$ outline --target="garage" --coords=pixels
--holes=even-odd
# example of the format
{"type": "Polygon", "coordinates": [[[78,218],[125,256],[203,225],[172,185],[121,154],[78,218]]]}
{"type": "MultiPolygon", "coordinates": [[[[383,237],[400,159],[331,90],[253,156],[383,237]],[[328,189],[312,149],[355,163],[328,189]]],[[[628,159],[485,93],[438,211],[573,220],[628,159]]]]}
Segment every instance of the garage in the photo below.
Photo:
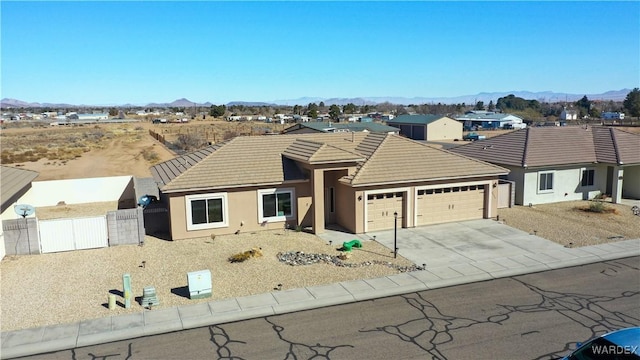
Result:
{"type": "Polygon", "coordinates": [[[417,191],[416,204],[416,226],[426,225],[457,221],[476,219],[481,219],[484,217],[485,191],[485,185],[469,185],[465,186],[446,187],[427,189],[421,189],[417,191]]]}
{"type": "Polygon", "coordinates": [[[388,192],[390,193],[369,194],[367,197],[367,232],[390,229],[394,229],[394,212],[397,212],[398,216],[398,227],[402,227],[403,221],[403,216],[404,192],[388,192]]]}

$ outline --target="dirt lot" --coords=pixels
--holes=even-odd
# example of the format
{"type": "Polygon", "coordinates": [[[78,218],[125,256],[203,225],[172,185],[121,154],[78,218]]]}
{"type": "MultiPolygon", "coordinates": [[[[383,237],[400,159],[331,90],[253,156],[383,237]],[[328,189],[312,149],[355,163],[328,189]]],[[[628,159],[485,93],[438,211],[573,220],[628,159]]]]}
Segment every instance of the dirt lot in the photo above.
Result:
{"type": "Polygon", "coordinates": [[[151,176],[149,167],[159,162],[168,160],[176,156],[175,152],[154,139],[149,133],[149,129],[163,135],[168,142],[175,143],[180,135],[198,137],[201,145],[218,142],[237,135],[258,135],[268,132],[279,132],[285,125],[256,122],[229,122],[218,120],[197,120],[186,123],[153,124],[147,120],[136,123],[46,127],[26,127],[22,124],[4,125],[0,135],[2,147],[2,164],[37,171],[41,174],[35,181],[109,176],[128,175],[143,177],[151,176]]]}
{"type": "Polygon", "coordinates": [[[550,204],[536,205],[532,207],[517,206],[512,208],[498,209],[499,218],[508,225],[544,238],[564,245],[573,247],[597,244],[626,239],[640,239],[640,216],[633,215],[630,206],[618,204],[604,203],[606,212],[600,213],[588,211],[591,201],[572,201],[550,204]]]}

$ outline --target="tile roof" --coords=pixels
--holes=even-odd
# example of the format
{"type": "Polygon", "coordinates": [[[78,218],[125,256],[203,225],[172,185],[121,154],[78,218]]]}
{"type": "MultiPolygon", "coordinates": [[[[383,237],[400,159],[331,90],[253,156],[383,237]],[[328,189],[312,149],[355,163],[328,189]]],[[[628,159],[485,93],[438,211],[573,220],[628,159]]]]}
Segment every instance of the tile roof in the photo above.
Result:
{"type": "Polygon", "coordinates": [[[291,145],[287,147],[283,153],[283,155],[291,159],[300,161],[311,164],[343,162],[356,162],[364,160],[364,156],[348,151],[339,148],[325,143],[302,139],[296,139],[291,145]]]}
{"type": "Polygon", "coordinates": [[[202,148],[202,149],[177,157],[154,166],[150,168],[153,177],[157,184],[161,185],[165,185],[186,170],[190,168],[224,145],[224,142],[202,148]]]}
{"type": "Polygon", "coordinates": [[[1,208],[1,212],[4,212],[8,207],[22,196],[30,186],[33,180],[38,177],[39,173],[34,171],[21,169],[5,166],[0,166],[0,188],[1,208]]]}
{"type": "Polygon", "coordinates": [[[502,175],[508,173],[506,169],[467,157],[462,156],[415,141],[398,136],[385,136],[375,149],[369,156],[367,161],[362,164],[353,176],[342,180],[354,186],[395,183],[404,183],[417,181],[447,179],[464,177],[491,176],[502,175]]]}
{"type": "Polygon", "coordinates": [[[370,122],[354,122],[344,123],[322,122],[305,122],[294,125],[282,131],[284,134],[303,128],[307,128],[315,130],[319,132],[330,132],[330,128],[358,132],[365,131],[386,133],[393,132],[399,132],[398,128],[378,123],[370,122]]]}
{"type": "Polygon", "coordinates": [[[441,119],[447,117],[443,115],[435,115],[429,114],[427,115],[401,115],[392,119],[387,121],[387,124],[401,124],[399,123],[408,124],[420,124],[425,125],[441,119]]]}
{"type": "Polygon", "coordinates": [[[540,167],[558,165],[585,164],[590,163],[635,164],[640,163],[640,135],[627,132],[616,128],[600,127],[567,126],[565,127],[533,127],[515,131],[450,149],[453,152],[496,164],[523,167],[540,167]]]}
{"type": "MultiPolygon", "coordinates": [[[[168,182],[160,185],[163,192],[176,192],[235,187],[273,185],[288,181],[308,180],[307,176],[295,161],[310,163],[351,162],[358,165],[355,175],[340,180],[354,186],[462,177],[507,174],[506,169],[439,149],[392,134],[374,133],[318,133],[312,134],[237,137],[193,164],[188,168],[181,168],[181,173],[177,174],[168,182]]],[[[166,168],[167,164],[154,165],[154,168],[166,168]]],[[[151,172],[158,173],[157,169],[151,172]]]]}

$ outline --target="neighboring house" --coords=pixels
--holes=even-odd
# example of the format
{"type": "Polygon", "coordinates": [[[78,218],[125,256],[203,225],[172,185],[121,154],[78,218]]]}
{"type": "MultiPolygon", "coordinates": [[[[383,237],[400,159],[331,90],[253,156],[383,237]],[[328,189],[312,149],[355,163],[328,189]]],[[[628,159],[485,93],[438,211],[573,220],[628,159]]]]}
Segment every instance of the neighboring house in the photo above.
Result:
{"type": "Polygon", "coordinates": [[[438,115],[401,115],[387,121],[387,124],[400,129],[400,134],[414,140],[423,140],[432,141],[462,139],[462,123],[446,116],[438,115]]]}
{"type": "MultiPolygon", "coordinates": [[[[28,192],[32,185],[33,180],[40,174],[34,171],[26,170],[5,166],[0,166],[0,197],[1,205],[0,207],[1,219],[10,219],[18,216],[14,211],[14,205],[18,204],[17,202],[24,194],[28,192]]],[[[4,258],[6,252],[5,248],[4,231],[0,226],[0,259],[4,258]]]]}
{"type": "Polygon", "coordinates": [[[620,112],[603,112],[601,115],[602,119],[609,120],[624,120],[625,116],[625,114],[620,112]]]}
{"type": "Polygon", "coordinates": [[[563,110],[560,115],[560,120],[566,121],[571,120],[577,120],[578,118],[578,112],[575,110],[569,110],[565,108],[563,108],[563,110]]]}
{"type": "Polygon", "coordinates": [[[17,204],[17,201],[31,189],[33,180],[34,180],[39,176],[38,172],[5,166],[0,166],[0,183],[1,209],[2,219],[7,219],[16,218],[17,215],[14,213],[13,206],[17,204]]]}
{"type": "Polygon", "coordinates": [[[281,131],[284,134],[321,133],[334,132],[361,132],[390,133],[398,133],[399,129],[394,127],[378,123],[369,122],[361,123],[344,123],[322,122],[307,122],[303,123],[299,123],[281,131]]]}
{"type": "Polygon", "coordinates": [[[600,194],[609,194],[613,203],[618,203],[624,198],[640,199],[640,135],[609,127],[565,126],[567,127],[535,127],[504,134],[478,142],[450,149],[451,151],[508,168],[510,172],[506,179],[516,182],[515,203],[521,205],[549,203],[563,201],[591,199],[600,194]]]}
{"type": "Polygon", "coordinates": [[[273,229],[308,227],[315,233],[323,233],[326,226],[338,225],[354,234],[394,228],[396,212],[398,227],[409,227],[453,221],[496,217],[496,188],[499,176],[508,174],[506,169],[445,151],[392,134],[352,132],[348,133],[328,133],[240,137],[152,166],[151,171],[159,186],[161,201],[168,207],[170,232],[172,240],[273,229]]]}
{"type": "Polygon", "coordinates": [[[481,129],[495,129],[504,128],[506,124],[508,126],[506,127],[515,129],[526,128],[526,124],[524,124],[523,119],[517,116],[510,114],[497,113],[489,111],[469,111],[463,115],[455,117],[454,119],[459,121],[464,124],[465,129],[472,129],[476,128],[481,129]]]}

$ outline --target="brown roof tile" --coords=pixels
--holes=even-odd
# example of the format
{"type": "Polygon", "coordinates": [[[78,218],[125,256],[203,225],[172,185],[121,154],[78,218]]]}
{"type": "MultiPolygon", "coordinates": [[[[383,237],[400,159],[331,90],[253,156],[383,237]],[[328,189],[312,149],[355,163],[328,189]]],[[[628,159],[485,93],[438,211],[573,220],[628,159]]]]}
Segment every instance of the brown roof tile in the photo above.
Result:
{"type": "Polygon", "coordinates": [[[30,186],[32,181],[38,177],[39,173],[34,171],[21,169],[5,166],[0,166],[0,186],[1,208],[2,212],[23,195],[30,186]]]}
{"type": "Polygon", "coordinates": [[[485,176],[505,174],[509,171],[503,168],[436,148],[395,135],[386,135],[377,148],[372,152],[369,158],[358,170],[349,182],[354,186],[390,183],[400,183],[417,181],[456,178],[463,177],[485,176]]]}
{"type": "Polygon", "coordinates": [[[450,149],[453,152],[497,164],[524,167],[539,167],[559,165],[581,164],[601,162],[608,163],[640,163],[640,135],[629,133],[615,128],[583,126],[568,126],[566,127],[534,127],[516,131],[450,149]]]}
{"type": "Polygon", "coordinates": [[[303,139],[296,139],[292,144],[287,147],[283,153],[283,155],[291,159],[300,161],[312,164],[323,163],[348,162],[356,162],[364,160],[364,156],[356,154],[352,152],[341,149],[335,146],[320,142],[303,139]]]}
{"type": "MultiPolygon", "coordinates": [[[[174,192],[222,188],[276,184],[287,181],[307,179],[305,173],[294,160],[310,163],[319,163],[347,161],[360,163],[354,176],[340,180],[356,186],[360,185],[446,178],[504,174],[506,169],[428,146],[396,135],[365,133],[319,133],[314,134],[259,136],[251,137],[238,137],[213,151],[188,168],[184,167],[176,170],[177,174],[161,188],[165,192],[174,192]]],[[[176,163],[163,165],[166,169],[176,163]]]]}

